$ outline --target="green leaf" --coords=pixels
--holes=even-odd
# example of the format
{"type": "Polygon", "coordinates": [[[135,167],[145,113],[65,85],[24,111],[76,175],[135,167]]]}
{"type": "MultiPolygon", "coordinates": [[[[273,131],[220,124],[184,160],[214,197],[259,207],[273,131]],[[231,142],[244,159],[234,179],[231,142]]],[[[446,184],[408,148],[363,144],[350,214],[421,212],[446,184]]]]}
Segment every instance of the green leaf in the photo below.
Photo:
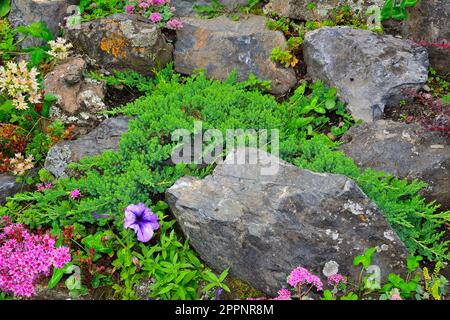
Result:
{"type": "Polygon", "coordinates": [[[11,0],[0,0],[0,17],[5,17],[9,12],[11,8],[11,0]]]}
{"type": "Polygon", "coordinates": [[[54,288],[60,281],[62,278],[64,274],[72,272],[73,268],[73,263],[68,263],[62,268],[57,269],[57,268],[54,269],[53,274],[51,278],[48,283],[47,288],[50,289],[54,288]]]}
{"type": "Polygon", "coordinates": [[[414,257],[416,256],[409,256],[407,260],[407,266],[408,270],[410,273],[413,272],[418,269],[419,265],[419,262],[423,260],[424,259],[420,256],[414,257]]]}
{"type": "Polygon", "coordinates": [[[229,272],[229,268],[228,268],[224,270],[219,277],[219,282],[223,282],[228,275],[229,272]]]}
{"type": "Polygon", "coordinates": [[[20,33],[24,35],[42,39],[48,41],[52,40],[54,39],[51,33],[44,22],[43,21],[39,21],[37,22],[32,23],[28,26],[20,26],[15,29],[15,33],[20,33]]]}
{"type": "Polygon", "coordinates": [[[42,47],[26,47],[28,48],[24,48],[23,51],[29,53],[30,57],[30,62],[32,66],[36,67],[43,61],[46,56],[50,56],[49,55],[46,50],[42,47]]]}
{"type": "Polygon", "coordinates": [[[326,290],[324,291],[324,295],[322,299],[323,300],[336,300],[333,297],[333,295],[331,291],[330,290],[326,290]]]}
{"type": "Polygon", "coordinates": [[[341,300],[358,300],[358,296],[355,293],[351,292],[349,293],[345,296],[341,297],[340,301],[341,300]]]}
{"type": "Polygon", "coordinates": [[[53,103],[57,101],[57,97],[51,94],[47,93],[46,93],[44,97],[44,102],[43,107],[41,112],[41,116],[48,118],[50,115],[50,109],[53,104],[53,103]]]}
{"type": "Polygon", "coordinates": [[[55,268],[52,276],[47,285],[47,288],[50,289],[54,288],[60,281],[64,275],[65,274],[64,269],[65,268],[57,269],[55,268]]]}
{"type": "Polygon", "coordinates": [[[355,257],[353,261],[353,265],[356,266],[362,264],[364,268],[368,268],[370,266],[372,257],[376,250],[377,249],[373,247],[366,250],[362,255],[355,257]]]}
{"type": "Polygon", "coordinates": [[[336,101],[333,99],[328,99],[327,101],[326,99],[325,105],[326,109],[330,110],[334,109],[336,105],[336,101]]]}

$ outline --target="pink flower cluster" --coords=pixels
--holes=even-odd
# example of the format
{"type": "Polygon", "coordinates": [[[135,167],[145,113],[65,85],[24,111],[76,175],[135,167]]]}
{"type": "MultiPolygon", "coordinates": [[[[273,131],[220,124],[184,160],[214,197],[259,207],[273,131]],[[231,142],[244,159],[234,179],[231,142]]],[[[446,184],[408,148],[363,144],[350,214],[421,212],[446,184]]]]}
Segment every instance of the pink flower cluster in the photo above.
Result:
{"type": "Polygon", "coordinates": [[[321,291],[323,287],[323,284],[319,277],[310,273],[307,269],[300,267],[298,267],[292,271],[288,279],[288,283],[294,288],[300,285],[300,286],[305,284],[314,286],[318,291],[321,291]]]}
{"type": "Polygon", "coordinates": [[[292,300],[291,293],[288,289],[280,289],[278,292],[278,296],[272,300],[292,300]]]}
{"type": "Polygon", "coordinates": [[[333,274],[328,277],[327,280],[328,285],[338,286],[338,285],[342,283],[343,284],[347,284],[347,281],[345,277],[344,277],[340,274],[333,274]]]}
{"type": "Polygon", "coordinates": [[[0,231],[0,291],[7,293],[12,293],[16,296],[25,297],[32,297],[35,293],[35,286],[40,276],[50,276],[53,267],[61,268],[67,263],[71,261],[70,250],[66,247],[55,248],[55,240],[47,234],[43,235],[32,234],[20,224],[15,224],[11,223],[8,217],[3,217],[0,224],[5,226],[0,231]]]}
{"type": "Polygon", "coordinates": [[[125,10],[129,14],[138,14],[149,19],[153,23],[157,24],[161,27],[165,27],[169,29],[176,30],[181,29],[183,26],[181,20],[173,17],[174,12],[176,11],[175,7],[169,6],[170,0],[129,0],[125,10]]]}
{"type": "Polygon", "coordinates": [[[52,183],[46,183],[44,184],[40,183],[39,185],[38,183],[37,190],[39,192],[41,192],[45,190],[51,189],[53,187],[52,183]]]}

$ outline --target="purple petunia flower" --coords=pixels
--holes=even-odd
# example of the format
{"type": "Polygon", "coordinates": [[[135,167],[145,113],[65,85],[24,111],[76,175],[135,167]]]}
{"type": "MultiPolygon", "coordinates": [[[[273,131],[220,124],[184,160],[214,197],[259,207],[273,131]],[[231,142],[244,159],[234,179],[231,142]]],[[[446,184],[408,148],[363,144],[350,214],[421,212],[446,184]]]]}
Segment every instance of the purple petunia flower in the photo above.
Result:
{"type": "Polygon", "coordinates": [[[132,204],[125,208],[124,228],[126,229],[130,228],[134,230],[137,235],[137,239],[142,242],[148,242],[152,238],[154,231],[159,228],[158,219],[157,215],[155,214],[148,208],[142,203],[136,205],[132,204]]]}

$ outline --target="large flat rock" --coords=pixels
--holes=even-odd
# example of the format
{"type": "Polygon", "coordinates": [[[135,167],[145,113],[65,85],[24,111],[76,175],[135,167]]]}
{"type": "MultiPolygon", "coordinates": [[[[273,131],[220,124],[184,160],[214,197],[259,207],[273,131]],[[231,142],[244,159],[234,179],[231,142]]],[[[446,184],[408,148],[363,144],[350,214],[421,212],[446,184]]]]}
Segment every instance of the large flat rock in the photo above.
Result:
{"type": "Polygon", "coordinates": [[[427,80],[429,64],[427,50],[423,47],[416,45],[411,41],[396,38],[392,36],[379,35],[370,31],[348,27],[326,27],[307,33],[303,47],[304,57],[308,72],[313,78],[323,80],[327,85],[338,88],[339,97],[348,103],[348,108],[354,117],[369,122],[379,119],[383,117],[385,107],[397,105],[401,99],[408,98],[403,89],[417,89],[423,86],[427,80]]]}
{"type": "Polygon", "coordinates": [[[67,30],[67,36],[76,48],[80,49],[91,58],[95,60],[106,69],[111,70],[123,70],[130,69],[141,73],[145,75],[152,75],[154,68],[159,69],[164,67],[172,58],[173,46],[167,40],[158,27],[154,24],[136,15],[124,14],[117,14],[105,18],[93,20],[88,22],[82,23],[79,29],[73,29],[67,30]]]}
{"type": "Polygon", "coordinates": [[[78,162],[82,157],[100,155],[103,151],[110,150],[117,150],[119,145],[120,139],[122,134],[128,131],[128,124],[129,118],[125,117],[117,117],[105,120],[94,130],[74,141],[64,141],[57,144],[50,149],[45,160],[44,167],[56,177],[68,177],[67,172],[65,170],[68,164],[72,162],[78,162]]]}
{"type": "Polygon", "coordinates": [[[269,294],[274,294],[284,285],[291,270],[300,265],[320,274],[327,262],[333,261],[339,265],[339,272],[357,278],[360,269],[352,266],[353,258],[370,247],[378,247],[372,263],[379,266],[384,278],[391,272],[403,272],[407,254],[406,249],[377,207],[351,179],[341,175],[316,173],[298,168],[260,150],[258,162],[245,161],[241,164],[235,164],[237,159],[256,159],[257,149],[240,149],[228,155],[223,164],[219,164],[211,175],[202,180],[191,177],[183,177],[166,191],[166,199],[182,230],[192,245],[206,263],[220,272],[229,266],[232,275],[269,294]],[[280,167],[269,175],[261,170],[271,164],[273,168],[280,167]]]}
{"type": "Polygon", "coordinates": [[[445,133],[427,131],[419,125],[400,123],[392,121],[379,120],[371,124],[365,124],[353,127],[346,133],[342,139],[346,143],[340,148],[348,156],[354,159],[355,163],[362,168],[370,168],[392,174],[402,178],[414,179],[418,178],[430,184],[424,195],[430,200],[435,200],[446,209],[450,209],[450,142],[449,135],[445,133]]]}
{"type": "Polygon", "coordinates": [[[279,46],[285,48],[287,44],[284,35],[278,31],[273,31],[266,28],[266,18],[259,16],[253,16],[235,21],[223,16],[212,19],[183,18],[183,29],[177,31],[177,39],[174,55],[174,64],[176,71],[185,74],[192,74],[198,69],[203,69],[207,77],[221,80],[225,80],[233,70],[237,70],[238,81],[246,81],[251,73],[263,80],[272,80],[272,94],[283,94],[289,91],[296,83],[295,71],[288,69],[270,60],[272,49],[279,46]]]}

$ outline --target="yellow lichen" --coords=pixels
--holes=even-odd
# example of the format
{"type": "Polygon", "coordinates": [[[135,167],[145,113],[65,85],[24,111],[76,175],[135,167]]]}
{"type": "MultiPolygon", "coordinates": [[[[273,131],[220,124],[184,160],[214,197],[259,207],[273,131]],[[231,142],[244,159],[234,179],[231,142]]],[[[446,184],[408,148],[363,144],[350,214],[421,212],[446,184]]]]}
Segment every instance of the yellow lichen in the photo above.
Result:
{"type": "Polygon", "coordinates": [[[128,44],[126,39],[124,38],[122,33],[119,31],[117,32],[113,32],[108,36],[106,36],[101,39],[100,46],[101,50],[112,55],[116,58],[120,58],[125,59],[127,58],[127,50],[128,44]]]}

